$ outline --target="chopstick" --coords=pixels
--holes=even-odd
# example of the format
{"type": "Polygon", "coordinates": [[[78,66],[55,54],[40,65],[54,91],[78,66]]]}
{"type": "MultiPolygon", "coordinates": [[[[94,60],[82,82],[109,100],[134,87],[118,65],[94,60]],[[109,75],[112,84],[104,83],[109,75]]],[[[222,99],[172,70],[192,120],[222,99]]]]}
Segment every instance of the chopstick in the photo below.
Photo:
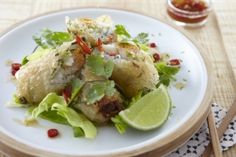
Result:
{"type": "Polygon", "coordinates": [[[209,131],[212,143],[214,153],[215,157],[222,157],[222,155],[220,143],[218,134],[216,128],[214,119],[211,108],[210,111],[208,115],[207,120],[209,131]]]}
{"type": "MultiPolygon", "coordinates": [[[[218,128],[217,127],[218,137],[219,139],[222,138],[223,135],[227,128],[229,124],[236,114],[236,98],[231,106],[228,110],[227,114],[222,121],[218,128]]],[[[202,155],[202,157],[209,157],[212,151],[212,145],[210,142],[209,144],[202,155]]]]}

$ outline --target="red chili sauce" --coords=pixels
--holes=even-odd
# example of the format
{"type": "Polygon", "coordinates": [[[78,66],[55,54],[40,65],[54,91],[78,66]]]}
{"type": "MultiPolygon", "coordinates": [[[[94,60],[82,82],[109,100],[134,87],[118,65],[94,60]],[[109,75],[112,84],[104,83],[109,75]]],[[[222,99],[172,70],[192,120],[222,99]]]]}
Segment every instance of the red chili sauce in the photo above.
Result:
{"type": "Polygon", "coordinates": [[[208,8],[208,6],[204,0],[171,0],[171,2],[172,6],[169,5],[167,11],[168,15],[175,20],[187,23],[197,23],[202,21],[206,19],[208,15],[209,14],[205,12],[208,8]]]}

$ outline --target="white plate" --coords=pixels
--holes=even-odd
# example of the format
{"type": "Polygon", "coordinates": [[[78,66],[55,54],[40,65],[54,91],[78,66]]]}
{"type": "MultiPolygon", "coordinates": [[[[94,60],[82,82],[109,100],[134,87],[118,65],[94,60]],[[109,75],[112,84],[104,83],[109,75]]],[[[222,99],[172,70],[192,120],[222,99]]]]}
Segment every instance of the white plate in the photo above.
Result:
{"type": "Polygon", "coordinates": [[[0,131],[5,143],[10,144],[12,138],[15,144],[13,147],[32,154],[46,152],[51,155],[55,154],[81,156],[93,156],[118,155],[136,154],[153,149],[162,145],[160,142],[172,136],[191,119],[196,112],[200,108],[208,87],[209,79],[208,72],[201,54],[196,46],[184,35],[172,27],[160,21],[143,15],[119,10],[107,9],[84,8],[80,9],[57,12],[32,19],[14,28],[0,37],[0,64],[1,68],[0,77],[1,96],[0,101],[0,131]],[[90,140],[82,138],[74,138],[71,128],[66,126],[61,125],[42,120],[40,120],[40,125],[36,127],[26,127],[20,124],[17,120],[24,120],[25,109],[8,108],[4,106],[11,98],[16,88],[10,80],[10,68],[5,65],[7,60],[12,60],[19,63],[23,57],[32,52],[36,45],[32,39],[33,35],[43,28],[48,28],[54,30],[66,30],[64,22],[65,16],[70,16],[71,18],[80,17],[97,17],[104,14],[110,15],[116,24],[124,24],[131,34],[135,35],[140,32],[148,32],[151,36],[151,41],[156,42],[161,52],[167,52],[177,58],[183,60],[181,71],[177,76],[177,80],[187,79],[186,86],[183,90],[178,90],[174,88],[169,89],[172,100],[176,108],[172,110],[172,114],[168,121],[160,128],[149,132],[143,132],[130,129],[123,135],[118,134],[114,127],[99,127],[98,131],[98,135],[95,140],[90,140]],[[49,128],[58,128],[61,134],[59,138],[53,139],[49,139],[46,133],[49,128]]]}

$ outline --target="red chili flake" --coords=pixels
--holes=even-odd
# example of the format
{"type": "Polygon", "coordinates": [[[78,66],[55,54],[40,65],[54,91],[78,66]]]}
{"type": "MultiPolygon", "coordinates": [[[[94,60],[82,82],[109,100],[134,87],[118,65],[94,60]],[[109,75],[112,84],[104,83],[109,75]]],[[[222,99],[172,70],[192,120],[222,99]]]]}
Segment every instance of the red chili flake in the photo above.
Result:
{"type": "Polygon", "coordinates": [[[173,66],[180,65],[180,60],[178,59],[171,59],[169,62],[170,65],[173,66]]]}
{"type": "Polygon", "coordinates": [[[11,66],[11,72],[14,77],[15,75],[15,73],[20,69],[21,65],[20,63],[13,63],[11,66]]]}
{"type": "Polygon", "coordinates": [[[159,61],[160,59],[160,55],[158,53],[154,53],[153,55],[154,61],[155,62],[159,61]]]}
{"type": "Polygon", "coordinates": [[[85,53],[86,54],[90,54],[91,53],[91,49],[89,47],[86,42],[84,42],[80,36],[77,36],[76,39],[77,44],[80,46],[85,53]]]}
{"type": "Polygon", "coordinates": [[[49,129],[47,132],[49,138],[53,138],[59,135],[59,133],[57,129],[49,129]]]}
{"type": "Polygon", "coordinates": [[[100,52],[103,51],[102,42],[103,41],[99,38],[98,37],[97,43],[98,49],[100,52]]]}
{"type": "Polygon", "coordinates": [[[107,42],[110,43],[112,42],[113,38],[113,36],[112,35],[108,35],[107,38],[107,42]]]}
{"type": "Polygon", "coordinates": [[[64,88],[62,92],[62,95],[67,103],[68,103],[70,98],[71,98],[72,87],[70,86],[68,86],[64,88]]]}
{"type": "Polygon", "coordinates": [[[157,47],[155,43],[150,43],[150,47],[152,48],[156,48],[157,47]]]}

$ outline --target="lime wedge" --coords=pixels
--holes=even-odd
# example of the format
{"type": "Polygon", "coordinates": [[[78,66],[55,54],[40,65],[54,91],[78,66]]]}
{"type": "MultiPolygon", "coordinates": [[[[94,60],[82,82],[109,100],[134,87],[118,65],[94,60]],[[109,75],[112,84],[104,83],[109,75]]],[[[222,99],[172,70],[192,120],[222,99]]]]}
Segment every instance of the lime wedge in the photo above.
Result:
{"type": "Polygon", "coordinates": [[[170,112],[171,106],[171,100],[168,93],[167,89],[164,85],[160,85],[159,88],[156,89],[147,94],[139,100],[136,102],[130,107],[120,112],[119,114],[124,121],[130,126],[140,130],[150,130],[158,127],[162,125],[168,118],[170,112]]]}

